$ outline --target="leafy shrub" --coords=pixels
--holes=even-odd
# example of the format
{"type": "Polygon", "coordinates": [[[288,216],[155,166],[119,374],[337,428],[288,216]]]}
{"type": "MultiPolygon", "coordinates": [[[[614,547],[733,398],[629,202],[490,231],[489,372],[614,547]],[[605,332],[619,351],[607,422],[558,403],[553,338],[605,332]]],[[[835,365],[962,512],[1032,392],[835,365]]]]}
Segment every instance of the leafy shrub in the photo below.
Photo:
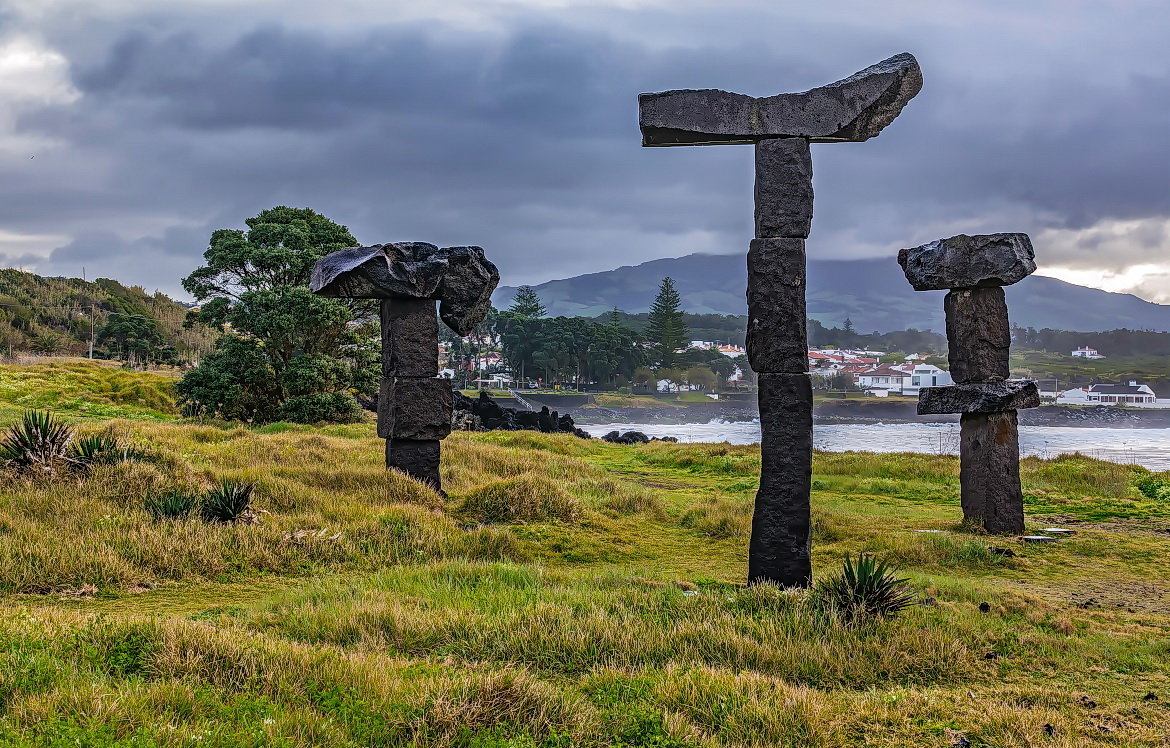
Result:
{"type": "Polygon", "coordinates": [[[223,479],[220,484],[203,495],[200,502],[200,512],[203,518],[210,522],[235,522],[248,516],[256,484],[223,479]]]}
{"type": "Polygon", "coordinates": [[[844,561],[841,575],[822,580],[814,590],[814,601],[822,611],[835,615],[847,623],[859,623],[876,618],[894,616],[915,603],[915,594],[907,589],[908,579],[897,578],[892,567],[869,554],[862,554],[855,561],[847,555],[844,561]]]}
{"type": "Polygon", "coordinates": [[[1170,482],[1167,477],[1163,475],[1147,474],[1138,479],[1135,484],[1139,492],[1147,498],[1161,500],[1166,500],[1170,499],[1170,482]]]}
{"type": "Polygon", "coordinates": [[[36,465],[49,467],[57,460],[64,457],[73,439],[74,432],[72,427],[56,419],[47,411],[30,410],[25,412],[20,423],[12,426],[3,441],[0,441],[0,460],[4,460],[21,467],[30,467],[36,465]]]}
{"type": "Polygon", "coordinates": [[[310,424],[326,422],[333,423],[354,423],[362,421],[362,409],[353,396],[345,393],[333,392],[307,394],[290,398],[279,407],[277,413],[280,420],[298,423],[310,424]]]}
{"type": "Polygon", "coordinates": [[[186,519],[194,515],[196,510],[201,505],[201,497],[197,494],[193,494],[176,490],[172,490],[148,497],[145,504],[146,509],[156,521],[171,519],[186,519]]]}

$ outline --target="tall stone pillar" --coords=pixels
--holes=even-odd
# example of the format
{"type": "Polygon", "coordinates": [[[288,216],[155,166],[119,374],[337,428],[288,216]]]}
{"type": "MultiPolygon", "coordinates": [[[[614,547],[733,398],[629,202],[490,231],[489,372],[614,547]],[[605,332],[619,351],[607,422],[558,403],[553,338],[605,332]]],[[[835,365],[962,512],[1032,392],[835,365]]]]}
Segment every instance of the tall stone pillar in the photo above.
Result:
{"type": "Polygon", "coordinates": [[[900,54],[832,84],[801,93],[758,98],[713,89],[670,91],[640,95],[640,126],[645,146],[751,144],[755,145],[755,236],[748,250],[748,359],[758,375],[761,428],[761,481],[756,497],[749,551],[748,583],[767,582],[785,586],[808,586],[811,582],[809,503],[812,449],[812,398],[808,370],[805,301],[805,242],[811,227],[813,200],[810,142],[864,141],[879,134],[921,88],[921,73],[913,55],[900,54]]]}

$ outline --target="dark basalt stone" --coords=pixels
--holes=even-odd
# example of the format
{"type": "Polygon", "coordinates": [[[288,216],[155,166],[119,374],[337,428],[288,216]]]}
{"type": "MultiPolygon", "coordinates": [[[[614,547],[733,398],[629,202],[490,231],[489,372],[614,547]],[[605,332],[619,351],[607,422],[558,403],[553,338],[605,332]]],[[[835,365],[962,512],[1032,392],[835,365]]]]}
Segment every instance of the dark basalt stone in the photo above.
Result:
{"type": "Polygon", "coordinates": [[[442,494],[440,470],[441,449],[439,440],[419,440],[387,439],[385,455],[387,468],[397,470],[431,486],[442,494]]]}
{"type": "Polygon", "coordinates": [[[808,370],[805,288],[805,257],[804,240],[792,238],[756,239],[751,241],[748,254],[748,321],[746,347],[751,369],[761,373],[804,373],[808,370]]]}
{"type": "Polygon", "coordinates": [[[438,357],[437,353],[438,323],[433,300],[394,297],[381,300],[382,370],[384,376],[419,377],[425,378],[436,377],[438,373],[438,357]]]}
{"type": "Polygon", "coordinates": [[[919,291],[1012,285],[1035,271],[1034,251],[1028,235],[1023,233],[998,233],[985,235],[958,235],[916,247],[899,250],[898,260],[912,286],[919,291]]]}
{"type": "Polygon", "coordinates": [[[749,551],[748,584],[768,582],[784,586],[804,587],[811,585],[811,532],[810,505],[812,445],[812,390],[808,374],[763,374],[758,376],[761,431],[761,483],[756,497],[749,551]]]}
{"type": "Polygon", "coordinates": [[[456,412],[465,412],[471,414],[482,430],[533,430],[551,433],[570,433],[585,439],[592,438],[590,434],[576,427],[570,414],[559,414],[555,411],[549,412],[546,407],[540,411],[523,411],[501,406],[486,392],[480,392],[477,398],[470,398],[457,391],[454,394],[454,408],[456,412]]]}
{"type": "Polygon", "coordinates": [[[901,53],[839,81],[807,91],[759,98],[715,89],[670,91],[640,94],[639,99],[639,122],[645,146],[660,146],[755,142],[766,138],[795,137],[810,139],[815,142],[864,141],[877,135],[898,116],[902,109],[922,88],[922,76],[917,61],[909,53],[901,53]]]}
{"type": "Polygon", "coordinates": [[[487,259],[483,249],[476,246],[447,247],[440,252],[448,264],[448,268],[442,279],[438,290],[439,314],[445,324],[462,337],[468,335],[477,324],[484,319],[491,306],[491,296],[500,280],[499,272],[495,265],[487,259]]]}
{"type": "Polygon", "coordinates": [[[401,297],[439,300],[439,315],[447,325],[459,335],[465,335],[484,318],[490,306],[490,296],[499,281],[498,269],[486,257],[482,248],[471,246],[440,248],[425,242],[403,242],[346,249],[327,255],[315,264],[310,281],[310,290],[322,296],[352,298],[380,298],[401,297]]]}
{"type": "Polygon", "coordinates": [[[1010,374],[1009,361],[1011,334],[1005,294],[1002,287],[951,290],[944,298],[944,306],[951,378],[957,383],[1004,381],[1010,374]]]}
{"type": "Polygon", "coordinates": [[[810,234],[813,209],[812,163],[808,140],[801,138],[775,138],[759,141],[755,147],[755,237],[760,238],[775,238],[780,237],[805,238],[810,234]]]}
{"type": "Polygon", "coordinates": [[[958,384],[950,386],[928,387],[920,389],[917,409],[918,415],[968,413],[998,413],[1040,406],[1039,392],[1035,380],[1013,380],[1000,382],[958,384]]]}
{"type": "Polygon", "coordinates": [[[1014,411],[988,414],[963,414],[960,418],[960,477],[961,501],[965,521],[992,534],[1018,534],[1024,531],[1023,501],[1019,473],[1018,414],[1014,411]]]}
{"type": "Polygon", "coordinates": [[[445,438],[451,431],[453,405],[453,393],[450,380],[430,378],[386,377],[382,382],[379,397],[378,420],[378,436],[387,439],[434,440],[445,438]]]}
{"type": "Polygon", "coordinates": [[[310,280],[310,291],[323,296],[345,298],[386,298],[395,296],[414,298],[437,298],[437,290],[448,265],[441,257],[439,248],[432,244],[421,242],[399,242],[340,250],[324,256],[314,265],[310,280]]]}

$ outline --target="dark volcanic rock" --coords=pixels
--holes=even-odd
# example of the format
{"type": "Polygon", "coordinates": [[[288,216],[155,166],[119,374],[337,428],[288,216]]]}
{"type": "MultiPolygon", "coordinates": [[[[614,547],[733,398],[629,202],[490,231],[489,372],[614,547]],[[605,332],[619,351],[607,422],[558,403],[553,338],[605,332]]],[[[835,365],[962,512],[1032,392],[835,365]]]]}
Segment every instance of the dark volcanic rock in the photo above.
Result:
{"type": "Polygon", "coordinates": [[[920,389],[917,411],[919,415],[966,413],[997,413],[1040,406],[1039,392],[1035,380],[1010,380],[1004,382],[959,384],[950,386],[928,387],[920,389]]]}
{"type": "Polygon", "coordinates": [[[755,147],[755,237],[760,238],[807,238],[810,233],[813,209],[812,161],[808,141],[803,138],[775,138],[759,141],[755,147]]]}
{"type": "Polygon", "coordinates": [[[997,233],[985,235],[961,235],[935,241],[918,247],[899,250],[898,260],[912,286],[919,291],[1012,285],[1036,270],[1033,249],[1028,235],[1023,233],[997,233]]]}
{"type": "Polygon", "coordinates": [[[440,440],[416,440],[386,439],[386,460],[387,468],[401,471],[416,479],[428,484],[441,492],[440,463],[441,451],[440,440]]]}
{"type": "Polygon", "coordinates": [[[310,290],[323,296],[353,298],[378,298],[401,297],[440,300],[439,315],[457,334],[466,335],[486,314],[490,306],[490,296],[499,281],[499,271],[486,257],[482,248],[473,246],[440,248],[425,242],[402,242],[346,249],[329,254],[315,264],[310,281],[310,290]]]}
{"type": "Polygon", "coordinates": [[[379,397],[378,422],[378,436],[387,439],[436,440],[446,437],[451,431],[453,405],[453,393],[450,380],[433,378],[385,377],[382,382],[379,397]]]}
{"type": "Polygon", "coordinates": [[[1004,381],[1009,377],[1009,357],[1011,338],[1010,327],[1005,295],[1002,287],[954,289],[944,297],[944,305],[949,354],[950,373],[955,383],[1004,381]]]}
{"type": "Polygon", "coordinates": [[[746,347],[750,365],[754,371],[764,373],[804,373],[808,370],[805,286],[805,261],[804,240],[795,238],[752,239],[748,254],[748,322],[746,347]]]}
{"type": "Polygon", "coordinates": [[[449,266],[438,288],[439,314],[445,324],[461,336],[468,335],[477,324],[484,319],[491,306],[490,298],[500,280],[498,268],[486,258],[483,248],[475,246],[447,247],[439,251],[449,266]]]}
{"type": "Polygon", "coordinates": [[[383,376],[434,377],[438,375],[438,358],[437,354],[438,324],[433,300],[395,297],[381,300],[382,368],[383,376]]]}
{"type": "Polygon", "coordinates": [[[641,432],[637,431],[628,431],[624,433],[615,430],[604,435],[601,439],[607,442],[629,445],[649,443],[651,439],[641,432]]]}
{"type": "Polygon", "coordinates": [[[432,244],[421,242],[399,242],[340,250],[325,256],[314,265],[310,281],[310,290],[322,296],[350,298],[386,298],[392,296],[419,298],[434,298],[447,265],[439,256],[439,248],[432,244]]]}
{"type": "Polygon", "coordinates": [[[904,53],[887,59],[839,81],[801,93],[791,93],[759,98],[714,89],[670,91],[640,94],[639,99],[639,122],[645,146],[692,145],[726,143],[746,143],[775,137],[797,137],[820,141],[863,141],[875,136],[899,115],[904,105],[921,90],[922,78],[920,68],[912,55],[904,53]]]}
{"type": "Polygon", "coordinates": [[[963,414],[960,419],[960,478],[961,500],[965,521],[983,528],[991,534],[1018,534],[1024,531],[1024,513],[1019,471],[1018,423],[1015,410],[991,414],[963,414]]]}
{"type": "Polygon", "coordinates": [[[477,398],[470,398],[458,392],[454,392],[454,407],[456,414],[467,413],[472,417],[467,419],[457,415],[455,419],[485,431],[498,430],[530,430],[548,433],[570,433],[586,439],[592,438],[590,434],[576,427],[573,418],[568,414],[560,414],[545,407],[540,412],[519,410],[501,406],[485,392],[480,392],[477,398]]]}
{"type": "Polygon", "coordinates": [[[811,540],[810,506],[812,443],[812,391],[808,374],[759,374],[759,398],[761,429],[761,485],[756,497],[749,551],[748,583],[771,582],[783,586],[808,586],[811,582],[810,544],[811,540]]]}

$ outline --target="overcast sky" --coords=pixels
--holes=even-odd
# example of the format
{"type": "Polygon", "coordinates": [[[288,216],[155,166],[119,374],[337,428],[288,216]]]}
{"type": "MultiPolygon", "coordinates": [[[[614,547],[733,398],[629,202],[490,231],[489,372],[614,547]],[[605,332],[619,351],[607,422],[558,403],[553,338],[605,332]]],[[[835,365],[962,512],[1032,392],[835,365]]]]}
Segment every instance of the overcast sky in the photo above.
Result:
{"type": "Polygon", "coordinates": [[[810,252],[823,257],[892,256],[898,248],[961,232],[1028,231],[1044,274],[1170,303],[1170,4],[1154,0],[908,1],[664,0],[429,0],[0,0],[0,264],[53,275],[105,276],[181,295],[178,280],[198,265],[212,229],[243,226],[243,219],[273,205],[309,206],[346,225],[363,244],[408,240],[482,245],[502,270],[504,284],[531,283],[698,251],[742,255],[751,233],[752,153],[749,147],[642,149],[635,96],[642,91],[714,87],[758,95],[801,90],[835,80],[900,51],[915,53],[923,69],[924,89],[879,137],[865,143],[814,145],[816,208],[810,252]]]}

